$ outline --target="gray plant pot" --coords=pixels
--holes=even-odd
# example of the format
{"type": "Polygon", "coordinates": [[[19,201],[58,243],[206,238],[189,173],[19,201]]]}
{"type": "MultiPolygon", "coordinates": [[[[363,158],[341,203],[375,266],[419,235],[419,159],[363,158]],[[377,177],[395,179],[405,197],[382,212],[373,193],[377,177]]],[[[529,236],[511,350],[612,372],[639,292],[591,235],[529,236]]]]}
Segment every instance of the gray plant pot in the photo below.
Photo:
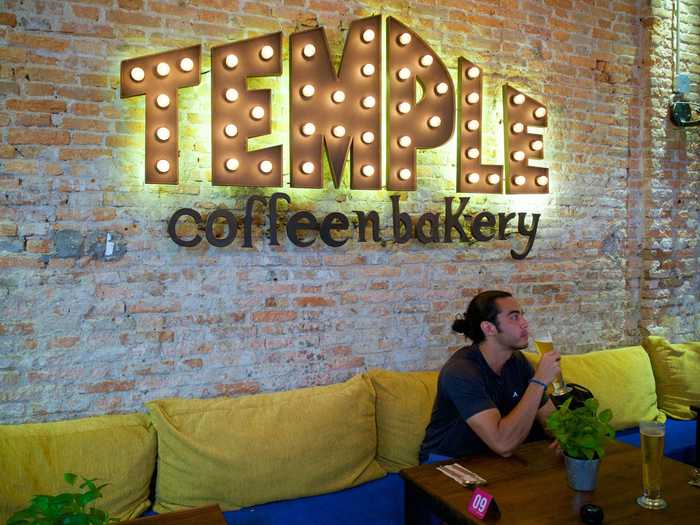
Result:
{"type": "Polygon", "coordinates": [[[586,460],[571,458],[565,455],[565,461],[567,472],[569,486],[573,489],[579,491],[591,491],[596,488],[597,474],[600,462],[600,459],[586,460]]]}

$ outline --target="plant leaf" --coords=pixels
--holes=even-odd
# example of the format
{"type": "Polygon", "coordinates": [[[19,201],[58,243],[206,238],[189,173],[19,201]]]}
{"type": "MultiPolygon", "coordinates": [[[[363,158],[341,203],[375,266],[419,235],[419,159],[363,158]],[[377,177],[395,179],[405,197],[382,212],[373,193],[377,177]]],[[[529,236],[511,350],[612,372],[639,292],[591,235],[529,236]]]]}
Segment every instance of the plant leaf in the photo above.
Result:
{"type": "Polygon", "coordinates": [[[67,483],[71,485],[71,486],[74,485],[76,480],[78,476],[76,474],[72,473],[64,473],[64,479],[67,483]]]}

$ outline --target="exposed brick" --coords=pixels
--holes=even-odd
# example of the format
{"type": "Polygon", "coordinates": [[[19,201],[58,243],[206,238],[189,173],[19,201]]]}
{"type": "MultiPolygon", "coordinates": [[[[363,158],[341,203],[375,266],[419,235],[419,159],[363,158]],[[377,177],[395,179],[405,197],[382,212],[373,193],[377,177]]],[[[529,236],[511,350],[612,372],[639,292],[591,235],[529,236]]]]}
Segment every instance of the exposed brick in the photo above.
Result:
{"type": "Polygon", "coordinates": [[[136,384],[136,381],[106,381],[88,385],[86,385],[85,390],[88,393],[98,393],[119,392],[123,392],[133,390],[136,384]]]}
{"type": "Polygon", "coordinates": [[[60,130],[12,128],[8,132],[8,142],[11,144],[32,144],[55,145],[64,145],[70,143],[70,133],[60,130]]]}

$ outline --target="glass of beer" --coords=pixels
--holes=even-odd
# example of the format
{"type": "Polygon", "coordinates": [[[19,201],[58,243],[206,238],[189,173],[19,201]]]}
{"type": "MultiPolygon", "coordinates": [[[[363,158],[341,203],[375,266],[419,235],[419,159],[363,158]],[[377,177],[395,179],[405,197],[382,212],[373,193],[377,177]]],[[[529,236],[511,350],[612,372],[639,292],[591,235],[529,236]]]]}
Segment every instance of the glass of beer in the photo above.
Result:
{"type": "MultiPolygon", "coordinates": [[[[544,332],[535,336],[535,345],[541,356],[554,350],[553,340],[551,336],[548,332],[544,332]]],[[[557,396],[561,396],[571,391],[571,388],[567,386],[563,380],[562,375],[558,374],[552,381],[552,395],[557,396]]]]}
{"type": "Polygon", "coordinates": [[[665,428],[664,423],[653,421],[642,421],[640,424],[640,430],[642,461],[642,479],[643,495],[637,498],[637,503],[642,507],[648,509],[662,509],[666,507],[667,503],[661,496],[662,462],[664,447],[665,428]]]}

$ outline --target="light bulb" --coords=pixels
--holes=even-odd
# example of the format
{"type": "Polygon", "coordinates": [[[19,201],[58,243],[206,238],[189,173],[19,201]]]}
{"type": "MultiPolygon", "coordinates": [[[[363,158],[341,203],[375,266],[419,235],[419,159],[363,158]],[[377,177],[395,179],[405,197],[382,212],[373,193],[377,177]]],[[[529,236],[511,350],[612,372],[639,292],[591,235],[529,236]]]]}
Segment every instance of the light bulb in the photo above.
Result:
{"type": "Polygon", "coordinates": [[[536,108],[534,112],[534,114],[535,118],[540,119],[544,117],[547,113],[547,111],[545,107],[539,106],[541,107],[536,108]]]}
{"type": "Polygon", "coordinates": [[[443,95],[447,93],[449,89],[449,88],[448,84],[446,82],[442,82],[437,84],[435,88],[435,92],[439,95],[443,95]]]}
{"type": "Polygon", "coordinates": [[[161,94],[157,96],[156,100],[156,104],[158,107],[163,109],[168,107],[170,104],[170,98],[165,94],[161,94]]]}
{"type": "Polygon", "coordinates": [[[373,132],[369,131],[366,131],[362,133],[361,138],[362,142],[366,144],[370,144],[374,142],[375,138],[375,136],[373,132]]]}
{"type": "Polygon", "coordinates": [[[194,66],[194,62],[191,58],[185,57],[180,61],[179,66],[181,70],[185,72],[189,72],[193,70],[194,66]]]}
{"type": "Polygon", "coordinates": [[[158,127],[156,131],[156,136],[159,140],[164,142],[170,139],[170,130],[166,127],[158,127]]]}
{"type": "Polygon", "coordinates": [[[519,134],[523,132],[525,128],[524,124],[520,122],[517,122],[512,125],[511,129],[514,134],[519,134]]]}
{"type": "Polygon", "coordinates": [[[258,120],[262,119],[265,115],[265,111],[263,107],[261,106],[256,106],[252,108],[251,113],[251,117],[256,120],[258,120]]]}
{"type": "Polygon", "coordinates": [[[301,171],[305,174],[312,174],[314,171],[315,167],[313,163],[308,161],[303,163],[301,167],[301,171]]]}
{"type": "Polygon", "coordinates": [[[467,103],[471,105],[479,102],[480,98],[479,94],[475,92],[471,92],[473,93],[468,94],[466,98],[467,103]]]}
{"type": "Polygon", "coordinates": [[[269,160],[265,160],[259,163],[259,169],[262,173],[267,174],[271,173],[273,168],[272,161],[271,163],[269,160]]]}
{"type": "Polygon", "coordinates": [[[513,183],[517,186],[521,186],[525,184],[526,183],[526,179],[525,176],[521,175],[516,175],[513,179],[513,183]]]}
{"type": "Polygon", "coordinates": [[[345,101],[346,97],[345,92],[341,90],[337,90],[332,93],[331,99],[332,97],[333,102],[337,103],[341,103],[345,101]]]}
{"type": "Polygon", "coordinates": [[[409,147],[411,145],[412,141],[411,137],[407,135],[403,135],[405,136],[401,136],[398,140],[398,144],[403,148],[409,147]]]}
{"type": "Polygon", "coordinates": [[[471,184],[475,184],[479,182],[481,176],[477,173],[469,173],[467,177],[467,181],[471,184]]]}
{"type": "Polygon", "coordinates": [[[307,98],[311,98],[315,93],[315,90],[314,86],[310,84],[305,84],[302,88],[301,92],[303,97],[307,98]]]}
{"type": "Polygon", "coordinates": [[[368,43],[374,40],[375,36],[375,32],[371,29],[366,29],[362,34],[362,40],[366,43],[368,43]]]}
{"type": "Polygon", "coordinates": [[[157,161],[156,166],[157,171],[161,173],[165,173],[169,171],[170,169],[170,164],[167,160],[163,159],[161,159],[157,161]]]}
{"type": "Polygon", "coordinates": [[[333,136],[337,138],[341,138],[345,136],[346,132],[346,131],[345,127],[341,125],[337,125],[332,128],[332,132],[333,136]]]}
{"type": "Polygon", "coordinates": [[[239,161],[234,158],[230,158],[226,160],[225,165],[226,170],[230,171],[232,172],[237,170],[239,166],[239,161]]]}
{"type": "Polygon", "coordinates": [[[145,77],[145,73],[143,69],[139,67],[135,67],[130,70],[130,75],[133,81],[137,82],[141,82],[145,77]]]}
{"type": "Polygon", "coordinates": [[[373,176],[375,172],[375,168],[371,165],[365,165],[361,167],[361,172],[363,176],[369,177],[373,176]]]}
{"type": "Polygon", "coordinates": [[[440,126],[441,124],[441,118],[436,115],[431,117],[428,121],[428,125],[432,128],[436,128],[440,126]]]}
{"type": "Polygon", "coordinates": [[[534,151],[539,151],[543,149],[543,142],[540,140],[533,140],[530,144],[530,148],[534,151]]]}
{"type": "Polygon", "coordinates": [[[467,77],[470,79],[474,79],[478,77],[479,77],[480,73],[479,67],[473,66],[467,70],[467,77]]]}
{"type": "Polygon", "coordinates": [[[270,60],[274,55],[274,50],[272,46],[266,45],[261,48],[260,53],[260,57],[264,60],[270,60]]]}
{"type": "Polygon", "coordinates": [[[500,181],[500,175],[495,173],[494,173],[487,175],[487,182],[492,185],[498,184],[500,181]]]}
{"type": "Polygon", "coordinates": [[[167,63],[163,62],[161,62],[157,64],[156,71],[159,76],[163,77],[167,76],[170,72],[170,67],[167,63]]]}
{"type": "Polygon", "coordinates": [[[467,122],[467,126],[466,126],[469,131],[474,131],[478,130],[480,125],[478,120],[471,120],[467,122]]]}
{"type": "Polygon", "coordinates": [[[433,56],[429,54],[426,54],[421,57],[419,61],[420,65],[424,67],[428,67],[433,64],[434,60],[433,56]]]}
{"type": "Polygon", "coordinates": [[[412,38],[410,34],[406,32],[403,33],[398,36],[398,40],[399,44],[403,46],[407,45],[411,42],[412,38]]]}
{"type": "Polygon", "coordinates": [[[545,175],[541,175],[536,178],[536,184],[539,186],[546,186],[548,183],[548,177],[545,175]]]}
{"type": "Polygon", "coordinates": [[[308,122],[304,124],[303,125],[301,130],[303,135],[307,136],[311,136],[315,133],[316,129],[315,125],[312,123],[308,122]]]}
{"type": "Polygon", "coordinates": [[[373,108],[376,104],[376,98],[372,96],[368,96],[362,99],[362,106],[367,109],[373,108]]]}
{"type": "Polygon", "coordinates": [[[227,137],[232,138],[236,136],[237,136],[238,132],[237,126],[233,124],[227,124],[224,129],[224,132],[227,137]]]}
{"type": "Polygon", "coordinates": [[[411,175],[411,171],[407,168],[402,168],[404,169],[399,170],[398,175],[399,179],[404,180],[404,181],[410,179],[411,175]]]}
{"type": "Polygon", "coordinates": [[[514,95],[511,100],[512,100],[513,104],[517,105],[521,105],[525,102],[526,98],[524,97],[526,96],[521,93],[517,93],[519,94],[514,95]]]}
{"type": "Polygon", "coordinates": [[[397,75],[400,80],[405,80],[409,79],[411,75],[411,70],[405,67],[399,70],[397,75]]]}
{"type": "Polygon", "coordinates": [[[228,69],[232,69],[236,67],[238,65],[239,61],[237,55],[233,54],[230,54],[225,57],[225,65],[228,69]]]}
{"type": "Polygon", "coordinates": [[[375,66],[372,64],[368,63],[364,65],[363,65],[361,70],[363,75],[366,76],[372,76],[375,72],[375,66]]]}
{"type": "Polygon", "coordinates": [[[303,48],[302,52],[304,57],[307,58],[312,58],[316,53],[316,47],[312,44],[306,44],[303,48]]]}
{"type": "Polygon", "coordinates": [[[225,97],[228,102],[234,102],[238,100],[239,96],[239,94],[237,90],[233,88],[228,88],[225,93],[225,97]]]}
{"type": "Polygon", "coordinates": [[[473,159],[475,159],[479,157],[480,153],[478,148],[469,148],[466,153],[468,158],[473,159]]]}
{"type": "Polygon", "coordinates": [[[522,162],[525,158],[525,154],[522,150],[517,150],[512,153],[512,157],[515,161],[520,162],[522,162]]]}
{"type": "Polygon", "coordinates": [[[411,110],[411,106],[410,103],[406,102],[401,102],[398,106],[397,108],[399,113],[405,114],[407,113],[411,110]]]}

